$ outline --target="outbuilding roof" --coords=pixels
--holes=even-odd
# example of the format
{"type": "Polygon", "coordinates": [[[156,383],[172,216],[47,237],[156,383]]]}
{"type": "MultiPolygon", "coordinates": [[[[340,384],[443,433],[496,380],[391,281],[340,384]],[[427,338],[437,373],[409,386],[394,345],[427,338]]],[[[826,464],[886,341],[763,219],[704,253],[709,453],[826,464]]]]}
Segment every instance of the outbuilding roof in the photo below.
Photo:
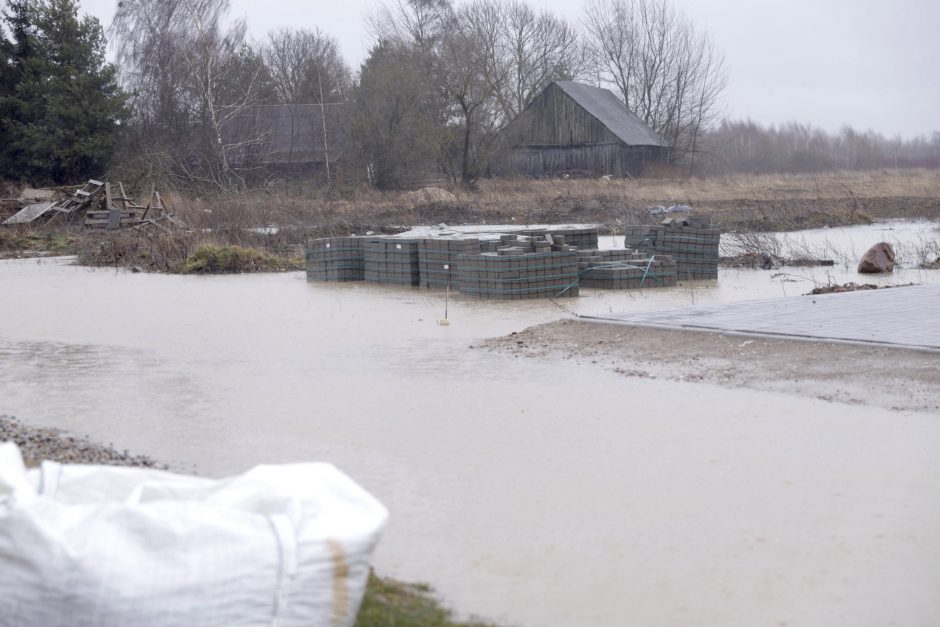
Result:
{"type": "Polygon", "coordinates": [[[615,135],[628,145],[647,146],[666,146],[661,137],[648,125],[627,109],[624,105],[610,90],[572,81],[556,81],[555,84],[591,115],[596,118],[615,135]]]}

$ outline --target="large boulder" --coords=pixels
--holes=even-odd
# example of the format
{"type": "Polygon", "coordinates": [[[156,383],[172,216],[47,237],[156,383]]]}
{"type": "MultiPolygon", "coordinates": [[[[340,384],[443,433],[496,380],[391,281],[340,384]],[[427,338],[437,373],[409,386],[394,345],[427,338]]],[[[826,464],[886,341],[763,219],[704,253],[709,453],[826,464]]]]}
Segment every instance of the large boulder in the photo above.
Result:
{"type": "Polygon", "coordinates": [[[863,256],[857,269],[858,273],[871,273],[869,274],[892,272],[895,264],[896,256],[890,244],[886,242],[879,242],[870,248],[863,256]]]}

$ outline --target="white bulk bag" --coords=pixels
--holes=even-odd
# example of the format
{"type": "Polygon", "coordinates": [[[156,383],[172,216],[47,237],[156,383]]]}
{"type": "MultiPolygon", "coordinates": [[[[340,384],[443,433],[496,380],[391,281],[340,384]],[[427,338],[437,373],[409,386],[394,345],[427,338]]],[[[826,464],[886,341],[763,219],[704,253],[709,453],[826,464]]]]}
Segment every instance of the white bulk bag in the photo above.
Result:
{"type": "Polygon", "coordinates": [[[139,468],[73,465],[44,462],[41,468],[27,471],[15,443],[0,444],[0,625],[58,627],[118,627],[353,626],[367,581],[371,556],[389,515],[379,502],[330,464],[315,463],[257,467],[238,477],[214,480],[139,468]]]}

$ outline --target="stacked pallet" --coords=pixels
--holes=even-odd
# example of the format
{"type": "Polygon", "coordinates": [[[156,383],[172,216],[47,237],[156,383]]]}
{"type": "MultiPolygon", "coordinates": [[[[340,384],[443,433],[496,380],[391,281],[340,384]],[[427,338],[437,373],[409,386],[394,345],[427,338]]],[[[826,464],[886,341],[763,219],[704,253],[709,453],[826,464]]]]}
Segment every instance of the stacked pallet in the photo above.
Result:
{"type": "Polygon", "coordinates": [[[367,239],[364,244],[364,279],[368,282],[416,286],[420,285],[420,270],[418,254],[419,239],[389,238],[367,239]]]}
{"type": "Polygon", "coordinates": [[[319,238],[308,243],[305,252],[307,279],[313,281],[334,281],[338,282],[353,281],[360,281],[365,280],[364,239],[356,237],[319,238]]]}
{"type": "Polygon", "coordinates": [[[505,300],[519,300],[578,296],[578,259],[575,247],[557,242],[552,238],[507,235],[502,237],[496,252],[488,252],[477,255],[464,255],[459,257],[458,276],[458,288],[460,292],[475,298],[505,300]]]}
{"type": "Polygon", "coordinates": [[[481,244],[479,240],[474,238],[426,238],[418,241],[418,261],[421,286],[431,288],[439,287],[443,288],[449,285],[458,285],[458,257],[462,255],[474,255],[481,252],[481,244]]]}
{"type": "Polygon", "coordinates": [[[649,255],[633,250],[578,250],[579,270],[579,286],[603,289],[633,289],[676,286],[676,261],[667,255],[649,255]]]}
{"type": "Polygon", "coordinates": [[[674,258],[677,266],[677,277],[681,280],[716,279],[718,274],[718,266],[720,230],[709,228],[709,221],[707,217],[682,219],[667,218],[660,226],[629,226],[625,228],[625,246],[649,255],[668,255],[674,258]]]}

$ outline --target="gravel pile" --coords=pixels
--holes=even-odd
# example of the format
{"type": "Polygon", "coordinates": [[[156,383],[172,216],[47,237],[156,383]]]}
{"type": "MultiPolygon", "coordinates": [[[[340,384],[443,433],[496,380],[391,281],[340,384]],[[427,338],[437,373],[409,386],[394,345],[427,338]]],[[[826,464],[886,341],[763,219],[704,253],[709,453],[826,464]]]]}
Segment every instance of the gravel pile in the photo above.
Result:
{"type": "Polygon", "coordinates": [[[0,442],[13,441],[18,445],[25,461],[28,466],[38,466],[44,459],[64,463],[147,467],[165,469],[165,466],[148,457],[131,455],[126,450],[122,452],[111,447],[95,443],[87,439],[68,435],[57,429],[49,428],[36,428],[25,425],[12,416],[0,415],[0,442]]]}

